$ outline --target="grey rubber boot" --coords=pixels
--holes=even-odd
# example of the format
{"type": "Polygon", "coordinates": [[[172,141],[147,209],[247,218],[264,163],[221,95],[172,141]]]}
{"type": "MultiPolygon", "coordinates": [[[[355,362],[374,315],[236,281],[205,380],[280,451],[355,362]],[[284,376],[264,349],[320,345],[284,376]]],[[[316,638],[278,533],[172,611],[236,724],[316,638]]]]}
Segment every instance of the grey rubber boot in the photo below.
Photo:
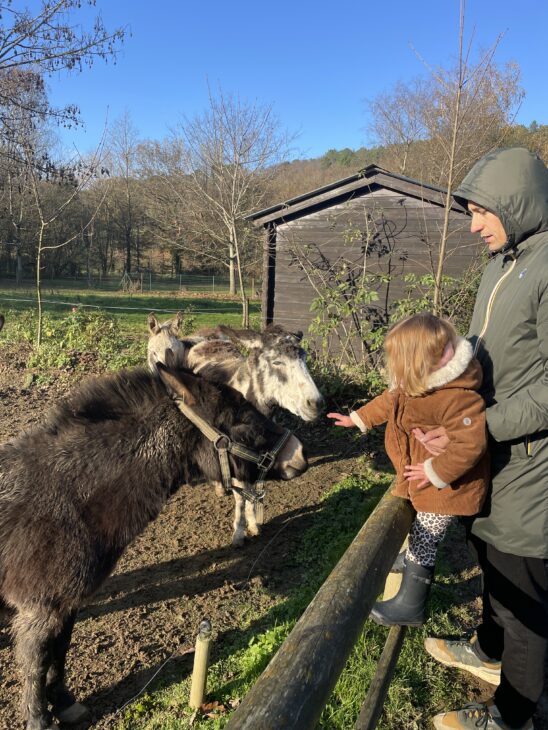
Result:
{"type": "Polygon", "coordinates": [[[425,619],[425,608],[431,585],[434,571],[434,567],[424,567],[411,561],[407,561],[403,571],[401,586],[396,596],[386,601],[374,603],[370,616],[376,623],[386,626],[400,625],[411,626],[421,626],[425,619]]]}

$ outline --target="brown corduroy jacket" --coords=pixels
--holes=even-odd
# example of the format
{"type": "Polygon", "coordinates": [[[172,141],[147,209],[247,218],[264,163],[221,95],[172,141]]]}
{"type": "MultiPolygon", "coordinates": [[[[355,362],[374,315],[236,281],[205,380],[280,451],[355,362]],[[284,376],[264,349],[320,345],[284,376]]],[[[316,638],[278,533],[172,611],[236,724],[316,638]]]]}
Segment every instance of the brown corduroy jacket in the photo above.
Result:
{"type": "Polygon", "coordinates": [[[454,356],[448,363],[430,376],[428,384],[431,389],[426,395],[417,397],[408,396],[399,389],[387,390],[364,406],[350,414],[353,421],[364,432],[386,422],[385,447],[396,471],[396,478],[392,493],[410,500],[417,511],[451,515],[474,515],[480,510],[485,498],[489,481],[485,403],[477,392],[482,380],[481,368],[477,360],[473,359],[471,344],[459,338],[454,356]],[[412,434],[412,429],[418,427],[425,432],[439,426],[444,426],[450,439],[449,445],[444,453],[433,457],[412,434]],[[404,465],[424,463],[429,485],[421,489],[404,478],[404,465]]]}

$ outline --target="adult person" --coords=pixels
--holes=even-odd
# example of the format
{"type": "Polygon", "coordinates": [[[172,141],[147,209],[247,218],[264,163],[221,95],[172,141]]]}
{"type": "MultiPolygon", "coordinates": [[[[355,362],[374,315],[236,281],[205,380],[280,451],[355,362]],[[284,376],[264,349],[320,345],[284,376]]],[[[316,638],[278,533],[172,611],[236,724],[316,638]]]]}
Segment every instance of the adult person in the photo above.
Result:
{"type": "MultiPolygon", "coordinates": [[[[487,504],[469,528],[469,537],[477,553],[484,580],[482,621],[471,641],[456,642],[430,638],[425,641],[425,649],[443,664],[463,669],[497,685],[492,702],[468,705],[460,710],[443,713],[432,719],[437,730],[528,730],[533,727],[531,720],[543,689],[545,658],[548,642],[548,582],[546,569],[548,556],[548,169],[539,158],[521,147],[492,151],[475,164],[455,193],[456,200],[467,206],[472,216],[471,231],[479,233],[492,256],[482,277],[468,334],[485,374],[480,392],[486,400],[492,482],[487,504]]],[[[425,444],[435,444],[435,433],[417,434],[425,444]]]]}

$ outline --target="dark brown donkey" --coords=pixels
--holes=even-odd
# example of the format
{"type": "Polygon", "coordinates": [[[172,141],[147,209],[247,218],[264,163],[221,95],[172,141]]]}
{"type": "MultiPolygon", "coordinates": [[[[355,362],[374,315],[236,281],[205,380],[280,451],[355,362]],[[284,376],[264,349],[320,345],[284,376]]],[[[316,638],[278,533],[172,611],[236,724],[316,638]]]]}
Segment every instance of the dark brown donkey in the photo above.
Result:
{"type": "MultiPolygon", "coordinates": [[[[260,458],[281,443],[280,428],[268,420],[231,387],[214,385],[189,372],[160,365],[158,375],[139,369],[102,377],[84,384],[48,415],[45,423],[0,446],[0,599],[16,610],[13,626],[17,658],[23,681],[22,707],[27,730],[40,730],[57,727],[51,715],[62,722],[81,721],[86,711],[64,687],[65,660],[78,607],[105,580],[128,544],[156,517],[173,491],[197,478],[215,482],[221,479],[218,454],[212,442],[181,412],[182,402],[241,447],[227,455],[234,484],[252,485],[260,472],[257,464],[242,457],[248,450],[260,458]]],[[[291,435],[275,457],[271,473],[283,479],[292,479],[308,467],[299,441],[291,435]]]]}

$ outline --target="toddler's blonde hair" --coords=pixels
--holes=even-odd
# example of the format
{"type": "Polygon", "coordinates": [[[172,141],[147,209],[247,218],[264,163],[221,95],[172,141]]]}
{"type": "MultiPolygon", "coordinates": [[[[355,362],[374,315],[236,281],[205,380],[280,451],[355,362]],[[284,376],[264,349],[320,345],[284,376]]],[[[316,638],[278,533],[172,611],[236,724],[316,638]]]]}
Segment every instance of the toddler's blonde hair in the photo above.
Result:
{"type": "Polygon", "coordinates": [[[441,319],[429,312],[422,312],[403,319],[389,329],[384,342],[387,369],[391,387],[400,388],[410,396],[420,396],[429,392],[426,384],[429,376],[436,368],[448,343],[456,344],[457,334],[452,324],[446,320],[441,319]]]}

